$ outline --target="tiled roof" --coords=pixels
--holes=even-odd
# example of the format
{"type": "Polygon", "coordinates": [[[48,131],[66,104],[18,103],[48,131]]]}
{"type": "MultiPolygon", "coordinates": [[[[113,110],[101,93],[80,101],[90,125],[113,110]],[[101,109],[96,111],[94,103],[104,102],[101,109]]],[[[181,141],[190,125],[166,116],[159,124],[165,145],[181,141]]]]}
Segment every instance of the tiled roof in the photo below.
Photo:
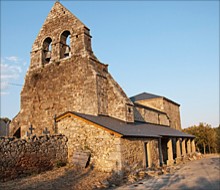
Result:
{"type": "Polygon", "coordinates": [[[141,93],[137,95],[130,97],[130,100],[133,102],[141,100],[145,100],[149,99],[160,98],[166,99],[166,100],[175,104],[179,106],[180,106],[179,104],[165,97],[161,96],[148,93],[144,92],[142,93],[141,93]]]}
{"type": "Polygon", "coordinates": [[[82,118],[107,129],[108,130],[115,132],[123,136],[124,137],[151,137],[155,138],[166,137],[184,137],[193,138],[194,136],[179,131],[166,126],[159,125],[146,123],[141,122],[127,123],[123,121],[112,117],[106,116],[96,116],[85,114],[74,112],[65,112],[65,113],[61,115],[56,118],[57,121],[62,120],[61,118],[65,117],[65,115],[67,115],[71,114],[82,118]]]}
{"type": "Polygon", "coordinates": [[[129,98],[134,102],[140,100],[150,99],[155,98],[160,98],[163,96],[160,96],[148,93],[144,92],[143,93],[136,95],[132,97],[129,98]]]}

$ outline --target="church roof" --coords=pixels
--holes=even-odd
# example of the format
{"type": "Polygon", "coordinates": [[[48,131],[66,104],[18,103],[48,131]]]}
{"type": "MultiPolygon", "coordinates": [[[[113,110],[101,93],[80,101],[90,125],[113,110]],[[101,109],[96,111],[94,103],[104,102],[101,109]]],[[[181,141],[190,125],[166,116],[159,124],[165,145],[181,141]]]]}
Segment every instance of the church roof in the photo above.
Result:
{"type": "Polygon", "coordinates": [[[130,99],[134,102],[140,100],[150,99],[155,98],[163,98],[160,96],[156,95],[144,92],[142,93],[141,93],[137,95],[130,97],[130,99]]]}
{"type": "Polygon", "coordinates": [[[133,103],[134,102],[142,100],[145,100],[157,98],[162,98],[166,100],[179,106],[180,106],[179,104],[165,97],[149,93],[144,92],[142,93],[141,93],[137,95],[130,97],[130,99],[133,103]]]}
{"type": "Polygon", "coordinates": [[[112,117],[100,115],[101,116],[97,116],[85,114],[74,112],[64,112],[66,113],[62,114],[56,118],[56,121],[59,121],[66,117],[73,116],[77,117],[90,122],[96,125],[98,125],[107,130],[117,134],[123,137],[150,137],[154,138],[167,137],[178,137],[183,138],[185,137],[190,138],[194,138],[194,136],[182,132],[166,126],[159,125],[142,122],[140,122],[128,123],[118,119],[112,117]]]}

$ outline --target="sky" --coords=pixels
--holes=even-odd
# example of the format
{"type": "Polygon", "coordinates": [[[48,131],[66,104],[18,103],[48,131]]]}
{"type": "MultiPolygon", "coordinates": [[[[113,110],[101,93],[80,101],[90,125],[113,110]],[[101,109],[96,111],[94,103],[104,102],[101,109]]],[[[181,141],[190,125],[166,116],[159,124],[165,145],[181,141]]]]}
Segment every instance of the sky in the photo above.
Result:
{"type": "MultiPolygon", "coordinates": [[[[129,97],[144,92],[160,95],[172,100],[180,104],[180,111],[182,128],[186,128],[193,125],[197,125],[201,122],[209,124],[213,127],[219,126],[219,31],[219,1],[81,1],[63,1],[59,1],[84,23],[90,30],[92,37],[92,45],[93,51],[97,57],[101,62],[109,65],[109,71],[125,92],[129,97]]],[[[49,12],[55,1],[1,1],[1,102],[0,116],[12,119],[20,111],[20,94],[24,81],[25,75],[30,63],[30,53],[32,45],[49,12]]]]}

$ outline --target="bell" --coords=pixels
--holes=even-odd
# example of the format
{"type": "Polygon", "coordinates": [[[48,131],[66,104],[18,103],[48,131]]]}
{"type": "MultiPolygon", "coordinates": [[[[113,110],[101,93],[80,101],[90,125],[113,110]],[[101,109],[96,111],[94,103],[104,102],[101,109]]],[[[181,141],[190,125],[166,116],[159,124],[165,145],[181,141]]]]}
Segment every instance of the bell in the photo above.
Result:
{"type": "Polygon", "coordinates": [[[70,48],[69,46],[66,46],[64,54],[66,58],[67,57],[69,56],[70,48]]]}
{"type": "Polygon", "coordinates": [[[46,59],[50,59],[51,57],[51,52],[49,51],[45,53],[45,55],[46,59]]]}

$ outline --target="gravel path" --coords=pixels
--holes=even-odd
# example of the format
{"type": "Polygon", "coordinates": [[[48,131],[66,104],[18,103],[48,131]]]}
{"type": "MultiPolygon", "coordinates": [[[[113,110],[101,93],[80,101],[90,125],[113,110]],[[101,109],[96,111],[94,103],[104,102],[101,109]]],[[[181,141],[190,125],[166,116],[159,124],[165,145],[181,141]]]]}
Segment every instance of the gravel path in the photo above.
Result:
{"type": "Polygon", "coordinates": [[[168,174],[143,180],[133,184],[117,188],[117,190],[134,190],[132,189],[139,190],[220,190],[220,159],[219,155],[212,155],[202,159],[189,162],[182,166],[179,170],[172,174],[168,174]]]}

